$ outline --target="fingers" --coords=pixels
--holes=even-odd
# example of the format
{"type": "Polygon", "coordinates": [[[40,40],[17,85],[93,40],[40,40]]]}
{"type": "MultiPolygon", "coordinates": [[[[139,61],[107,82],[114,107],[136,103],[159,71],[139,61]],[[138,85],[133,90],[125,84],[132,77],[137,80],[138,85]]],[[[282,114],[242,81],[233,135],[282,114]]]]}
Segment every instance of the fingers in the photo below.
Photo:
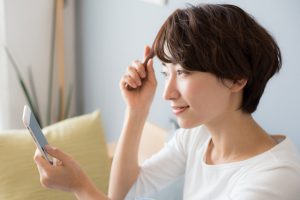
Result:
{"type": "Polygon", "coordinates": [[[63,152],[59,149],[55,147],[49,146],[51,145],[46,145],[45,148],[48,154],[62,162],[69,160],[70,156],[63,152]]]}
{"type": "Polygon", "coordinates": [[[40,149],[36,149],[34,156],[34,160],[37,166],[40,176],[40,181],[42,185],[42,186],[46,188],[50,186],[49,182],[50,178],[50,175],[49,175],[52,170],[52,165],[46,160],[43,157],[39,150],[40,149]]]}
{"type": "Polygon", "coordinates": [[[130,68],[129,66],[127,70],[127,74],[130,78],[130,81],[134,82],[133,83],[133,85],[138,86],[142,85],[141,84],[141,77],[139,73],[138,74],[138,70],[137,67],[130,66],[130,68]]]}
{"type": "Polygon", "coordinates": [[[142,79],[146,78],[146,70],[142,63],[139,61],[134,61],[131,66],[130,65],[127,69],[126,75],[124,75],[121,82],[124,83],[121,85],[128,85],[133,88],[136,88],[142,85],[142,79]]]}
{"type": "Polygon", "coordinates": [[[124,75],[121,81],[121,86],[123,89],[136,88],[138,87],[133,79],[128,75],[124,75]]]}
{"type": "Polygon", "coordinates": [[[128,67],[126,75],[123,76],[120,83],[121,88],[130,90],[133,89],[140,87],[142,84],[143,79],[147,77],[147,82],[149,81],[155,83],[156,83],[155,74],[154,75],[153,64],[153,60],[148,58],[152,58],[153,56],[150,57],[150,53],[152,56],[151,50],[149,46],[145,46],[144,53],[144,64],[139,61],[134,61],[131,66],[128,67]],[[148,78],[148,70],[150,70],[151,75],[148,78]]]}
{"type": "Polygon", "coordinates": [[[133,61],[133,66],[136,68],[137,72],[142,79],[144,79],[146,76],[147,75],[146,72],[145,66],[139,61],[135,61],[134,63],[133,61]]]}
{"type": "Polygon", "coordinates": [[[34,156],[34,158],[33,158],[35,162],[40,173],[40,174],[44,174],[46,169],[46,171],[49,170],[51,168],[51,164],[46,160],[43,157],[39,150],[40,149],[36,149],[34,156]]]}

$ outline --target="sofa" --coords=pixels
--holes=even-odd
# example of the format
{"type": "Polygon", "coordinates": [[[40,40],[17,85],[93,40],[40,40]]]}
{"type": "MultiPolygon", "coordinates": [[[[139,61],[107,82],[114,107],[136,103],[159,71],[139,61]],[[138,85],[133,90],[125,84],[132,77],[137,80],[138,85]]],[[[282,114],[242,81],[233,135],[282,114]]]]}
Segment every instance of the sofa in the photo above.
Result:
{"type": "MultiPolygon", "coordinates": [[[[41,186],[39,179],[39,175],[33,160],[33,156],[36,148],[28,130],[18,130],[0,131],[0,200],[27,200],[54,199],[67,200],[75,199],[74,196],[68,193],[54,190],[46,189],[41,186]]],[[[52,125],[43,129],[43,132],[51,145],[61,148],[79,162],[82,167],[95,183],[102,191],[107,192],[108,188],[108,184],[110,167],[109,159],[104,136],[104,130],[101,123],[100,112],[96,111],[86,115],[68,119],[52,125]]]]}
{"type": "MultiPolygon", "coordinates": [[[[48,140],[49,144],[60,148],[77,160],[88,175],[102,192],[107,193],[111,162],[112,162],[117,142],[107,143],[104,136],[104,129],[101,120],[100,112],[96,111],[88,114],[68,119],[57,123],[43,129],[43,132],[48,140]]],[[[39,179],[39,175],[33,160],[34,152],[36,148],[28,130],[14,130],[0,131],[0,200],[38,200],[42,199],[49,200],[55,199],[64,200],[76,199],[72,194],[65,192],[43,188],[40,183],[39,179]]],[[[144,128],[139,155],[139,162],[141,163],[146,159],[150,157],[161,149],[167,139],[167,131],[149,122],[147,122],[144,128]]],[[[166,189],[162,194],[156,194],[155,199],[179,199],[175,193],[172,198],[167,198],[170,194],[170,189],[166,189]]],[[[175,188],[180,186],[180,184],[175,184],[175,188]]]]}

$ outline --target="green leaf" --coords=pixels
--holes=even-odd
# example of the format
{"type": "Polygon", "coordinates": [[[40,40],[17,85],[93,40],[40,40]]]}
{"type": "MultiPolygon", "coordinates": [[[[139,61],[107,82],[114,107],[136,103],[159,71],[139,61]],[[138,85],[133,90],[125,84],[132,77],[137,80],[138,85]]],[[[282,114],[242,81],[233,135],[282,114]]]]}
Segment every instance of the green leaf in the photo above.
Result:
{"type": "Polygon", "coordinates": [[[40,117],[35,108],[32,100],[30,96],[29,90],[28,90],[26,85],[19,70],[18,65],[16,63],[14,58],[7,47],[4,47],[9,59],[12,64],[13,68],[14,68],[17,75],[18,80],[21,87],[29,105],[30,106],[32,111],[36,117],[38,123],[41,125],[41,122],[40,117]]]}
{"type": "Polygon", "coordinates": [[[40,111],[37,97],[36,92],[35,85],[34,83],[32,70],[30,66],[28,68],[28,73],[30,86],[33,96],[34,111],[35,109],[36,111],[36,115],[40,120],[41,121],[40,126],[43,127],[41,116],[41,115],[40,111]]]}

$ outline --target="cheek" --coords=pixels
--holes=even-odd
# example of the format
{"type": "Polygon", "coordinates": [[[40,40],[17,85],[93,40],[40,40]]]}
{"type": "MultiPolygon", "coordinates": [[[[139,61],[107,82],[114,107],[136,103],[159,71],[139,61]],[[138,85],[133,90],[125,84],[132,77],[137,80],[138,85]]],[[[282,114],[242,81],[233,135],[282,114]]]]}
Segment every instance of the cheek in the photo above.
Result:
{"type": "Polygon", "coordinates": [[[225,109],[228,104],[230,93],[228,89],[218,83],[196,84],[191,84],[187,83],[184,87],[182,91],[184,91],[184,94],[183,94],[188,102],[193,108],[198,109],[203,112],[203,113],[212,111],[213,112],[225,109]]]}
{"type": "Polygon", "coordinates": [[[182,128],[192,128],[207,122],[215,118],[225,112],[229,104],[230,98],[230,93],[228,89],[211,82],[207,81],[204,83],[187,82],[186,84],[182,84],[180,89],[182,97],[186,103],[190,106],[191,110],[190,110],[189,114],[184,117],[178,118],[178,122],[182,128]]]}

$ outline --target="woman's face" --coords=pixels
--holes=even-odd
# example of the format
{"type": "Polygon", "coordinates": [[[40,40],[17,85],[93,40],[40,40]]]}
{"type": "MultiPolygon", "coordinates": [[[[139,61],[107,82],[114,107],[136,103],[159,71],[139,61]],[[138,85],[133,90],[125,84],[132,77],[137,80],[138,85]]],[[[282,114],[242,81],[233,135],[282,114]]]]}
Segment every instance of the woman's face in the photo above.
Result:
{"type": "Polygon", "coordinates": [[[179,125],[183,128],[192,128],[202,124],[210,123],[225,116],[225,113],[230,110],[231,98],[231,92],[229,87],[224,85],[217,77],[210,73],[195,71],[189,71],[181,67],[182,66],[168,63],[163,63],[163,70],[162,72],[165,76],[165,88],[163,96],[165,100],[169,100],[174,114],[176,115],[179,125]]]}

